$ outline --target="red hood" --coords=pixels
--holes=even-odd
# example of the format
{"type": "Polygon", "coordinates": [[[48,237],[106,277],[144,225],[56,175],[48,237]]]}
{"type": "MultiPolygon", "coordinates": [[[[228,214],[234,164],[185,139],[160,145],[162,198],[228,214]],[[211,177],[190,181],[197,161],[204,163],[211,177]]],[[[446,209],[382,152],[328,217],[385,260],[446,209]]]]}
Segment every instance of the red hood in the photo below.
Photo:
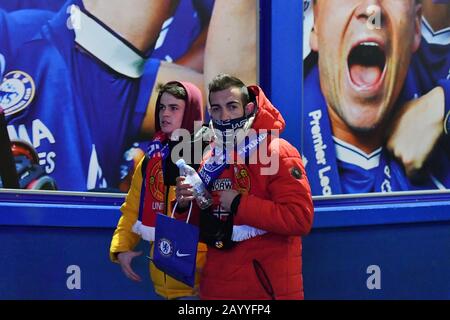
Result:
{"type": "Polygon", "coordinates": [[[256,99],[258,108],[254,122],[252,128],[256,130],[264,129],[269,130],[273,129],[280,130],[280,134],[285,128],[285,121],[282,116],[280,112],[275,108],[266,96],[260,87],[256,86],[251,86],[247,88],[256,96],[256,99]]]}
{"type": "MultiPolygon", "coordinates": [[[[192,133],[194,132],[194,121],[199,121],[203,122],[203,101],[201,92],[199,88],[191,83],[187,82],[183,82],[173,81],[173,83],[179,84],[184,87],[187,92],[186,106],[181,128],[185,129],[192,133]]],[[[159,96],[156,103],[155,114],[155,127],[157,133],[161,130],[160,124],[159,113],[159,105],[161,96],[159,96]]]]}

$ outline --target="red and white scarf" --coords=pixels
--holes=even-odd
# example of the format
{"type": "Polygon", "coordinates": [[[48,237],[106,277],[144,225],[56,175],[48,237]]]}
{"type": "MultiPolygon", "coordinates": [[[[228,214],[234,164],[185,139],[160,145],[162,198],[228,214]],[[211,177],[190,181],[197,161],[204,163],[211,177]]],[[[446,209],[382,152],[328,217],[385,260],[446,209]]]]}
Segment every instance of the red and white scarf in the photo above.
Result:
{"type": "Polygon", "coordinates": [[[154,241],[155,237],[155,233],[156,215],[159,213],[163,214],[165,209],[165,190],[163,174],[163,161],[169,154],[169,149],[167,143],[167,135],[161,132],[158,132],[150,145],[146,154],[147,160],[143,160],[143,169],[142,167],[143,179],[141,189],[139,212],[139,216],[138,219],[132,228],[133,232],[141,236],[142,239],[149,241],[154,241]]]}

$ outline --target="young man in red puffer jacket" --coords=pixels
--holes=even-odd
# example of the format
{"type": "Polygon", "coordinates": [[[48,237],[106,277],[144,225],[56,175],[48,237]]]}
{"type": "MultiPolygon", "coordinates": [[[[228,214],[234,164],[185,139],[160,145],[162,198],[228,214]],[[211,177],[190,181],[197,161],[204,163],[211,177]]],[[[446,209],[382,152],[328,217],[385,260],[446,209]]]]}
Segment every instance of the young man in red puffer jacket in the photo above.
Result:
{"type": "MultiPolygon", "coordinates": [[[[200,229],[202,240],[208,244],[207,262],[204,268],[200,285],[200,299],[228,300],[234,299],[304,299],[301,254],[302,250],[301,237],[309,234],[313,220],[313,206],[310,188],[299,152],[286,141],[277,137],[286,124],[281,115],[257,86],[246,87],[238,78],[223,74],[216,77],[210,84],[210,112],[215,139],[211,146],[212,151],[205,157],[199,173],[213,196],[215,202],[210,208],[200,211],[200,229]],[[234,136],[231,143],[219,138],[228,137],[238,129],[241,133],[234,136]],[[228,153],[229,158],[221,158],[228,153]]],[[[177,182],[177,198],[181,206],[187,207],[193,196],[190,186],[183,183],[184,178],[180,177],[177,182]]]]}

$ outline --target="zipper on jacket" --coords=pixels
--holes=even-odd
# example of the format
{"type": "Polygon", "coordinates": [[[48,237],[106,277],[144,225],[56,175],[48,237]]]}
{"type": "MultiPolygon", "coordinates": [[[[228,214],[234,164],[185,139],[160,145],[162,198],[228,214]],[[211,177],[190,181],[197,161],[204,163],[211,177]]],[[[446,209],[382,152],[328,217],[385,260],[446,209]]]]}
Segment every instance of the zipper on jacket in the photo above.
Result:
{"type": "Polygon", "coordinates": [[[254,261],[253,259],[253,266],[257,277],[264,290],[271,298],[271,300],[276,300],[276,296],[273,287],[269,278],[267,274],[259,261],[255,259],[254,261]]]}

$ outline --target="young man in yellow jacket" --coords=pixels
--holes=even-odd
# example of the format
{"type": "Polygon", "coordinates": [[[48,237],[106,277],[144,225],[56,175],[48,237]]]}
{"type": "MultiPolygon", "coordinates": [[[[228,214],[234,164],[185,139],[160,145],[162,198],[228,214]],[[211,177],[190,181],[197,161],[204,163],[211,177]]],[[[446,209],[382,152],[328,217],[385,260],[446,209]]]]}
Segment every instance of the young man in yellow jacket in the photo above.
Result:
{"type": "MultiPolygon", "coordinates": [[[[131,263],[134,258],[143,253],[132,251],[141,239],[153,242],[155,233],[154,220],[157,213],[162,213],[168,215],[172,214],[172,205],[175,200],[175,193],[176,179],[179,175],[179,170],[173,162],[170,154],[172,149],[179,143],[172,138],[173,131],[181,128],[193,133],[195,121],[203,121],[203,104],[201,92],[194,84],[183,82],[170,82],[161,87],[156,105],[155,124],[157,131],[146,155],[138,165],[134,174],[129,192],[124,203],[121,208],[122,216],[113,235],[110,250],[110,257],[112,261],[120,264],[125,275],[133,281],[141,281],[141,277],[132,270],[131,263]]],[[[198,294],[200,274],[206,258],[206,245],[199,243],[197,258],[197,264],[195,286],[192,288],[174,279],[150,263],[150,272],[156,293],[166,299],[195,298],[198,294]]],[[[149,256],[153,257],[153,245],[149,256]]]]}

